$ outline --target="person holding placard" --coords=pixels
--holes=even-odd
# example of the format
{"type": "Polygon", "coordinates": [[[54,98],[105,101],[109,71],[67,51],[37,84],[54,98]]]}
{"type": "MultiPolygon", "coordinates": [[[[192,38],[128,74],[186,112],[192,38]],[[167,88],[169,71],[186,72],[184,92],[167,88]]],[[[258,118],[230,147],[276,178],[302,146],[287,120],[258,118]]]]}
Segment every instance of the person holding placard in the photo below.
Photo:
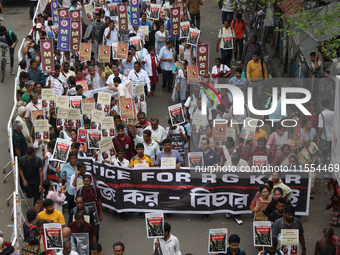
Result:
{"type": "MultiPolygon", "coordinates": [[[[247,160],[250,158],[251,158],[251,163],[253,167],[254,163],[254,157],[259,156],[263,156],[267,157],[265,164],[268,165],[268,164],[273,165],[274,156],[266,146],[267,141],[264,137],[260,137],[257,142],[257,146],[252,147],[244,156],[244,159],[247,160]]],[[[247,147],[243,146],[242,146],[242,150],[245,151],[247,147]]]]}
{"type": "Polygon", "coordinates": [[[283,255],[285,254],[281,251],[277,249],[278,245],[278,241],[277,238],[272,238],[272,246],[270,247],[265,247],[264,251],[261,251],[257,254],[260,255],[283,255]]]}
{"type": "Polygon", "coordinates": [[[153,161],[151,157],[145,154],[144,153],[144,146],[142,143],[138,143],[136,146],[137,155],[132,158],[130,162],[130,168],[134,168],[136,164],[146,164],[150,167],[153,167],[154,165],[153,161]]]}
{"type": "Polygon", "coordinates": [[[225,20],[224,22],[224,26],[223,28],[219,30],[218,39],[216,45],[216,52],[218,52],[220,48],[221,52],[221,54],[222,64],[226,65],[229,67],[231,66],[231,62],[233,51],[233,45],[235,45],[235,35],[234,31],[230,26],[230,24],[228,20],[225,20]],[[231,48],[225,48],[224,37],[225,36],[227,36],[230,35],[231,44],[231,48]]]}
{"type": "Polygon", "coordinates": [[[164,222],[164,237],[160,238],[156,238],[154,239],[154,243],[153,254],[170,255],[181,255],[180,247],[178,238],[174,235],[170,234],[171,226],[168,222],[164,222]]]}
{"type": "Polygon", "coordinates": [[[70,228],[72,233],[88,233],[89,235],[90,242],[90,246],[97,243],[94,228],[92,225],[92,224],[85,222],[84,214],[79,212],[75,214],[75,221],[71,222],[68,226],[70,228]]]}
{"type": "Polygon", "coordinates": [[[92,89],[104,87],[104,85],[100,75],[98,74],[100,73],[95,72],[95,70],[94,66],[89,66],[88,69],[89,73],[86,77],[86,82],[87,80],[88,86],[91,90],[92,89]]]}
{"type": "Polygon", "coordinates": [[[173,149],[178,151],[182,159],[182,162],[184,162],[185,147],[188,140],[189,140],[186,133],[186,132],[184,129],[186,128],[181,125],[172,125],[172,122],[170,118],[168,120],[168,124],[169,126],[165,129],[165,133],[168,135],[166,137],[168,140],[169,138],[172,143],[172,147],[173,149]]]}
{"type": "Polygon", "coordinates": [[[171,146],[171,141],[168,139],[164,139],[163,142],[163,150],[161,151],[157,154],[157,158],[155,164],[155,166],[161,166],[161,159],[164,158],[175,158],[176,165],[176,169],[179,169],[181,166],[182,164],[184,167],[184,163],[178,151],[172,149],[171,146]]]}
{"type": "Polygon", "coordinates": [[[43,203],[44,211],[42,211],[38,214],[37,219],[41,219],[46,220],[53,221],[53,223],[60,223],[63,228],[65,224],[65,222],[64,217],[62,213],[63,212],[57,211],[59,210],[54,209],[54,203],[51,199],[47,199],[43,201],[43,203]]]}
{"type": "Polygon", "coordinates": [[[68,86],[68,85],[64,76],[60,75],[61,68],[59,65],[55,65],[55,70],[54,74],[49,76],[46,81],[46,87],[49,88],[53,88],[55,93],[55,96],[59,95],[60,96],[66,94],[67,94],[68,86]]]}
{"type": "Polygon", "coordinates": [[[150,126],[147,126],[146,125],[145,130],[150,130],[151,132],[151,136],[153,140],[157,142],[161,150],[162,146],[162,141],[166,138],[167,134],[165,131],[165,129],[160,125],[159,124],[159,119],[157,118],[151,118],[150,121],[150,126]]]}
{"type": "Polygon", "coordinates": [[[234,234],[232,234],[231,236],[230,234],[228,241],[229,245],[227,249],[227,253],[220,253],[214,255],[246,255],[246,253],[243,249],[239,248],[240,238],[238,235],[234,234]]]}
{"type": "Polygon", "coordinates": [[[165,45],[161,49],[159,55],[159,59],[162,61],[161,64],[163,74],[163,78],[162,91],[164,93],[167,91],[171,93],[172,91],[173,75],[172,71],[176,52],[174,51],[173,47],[173,43],[171,40],[167,40],[165,45]]]}
{"type": "Polygon", "coordinates": [[[109,89],[114,91],[118,91],[119,99],[131,98],[130,92],[128,90],[124,83],[122,83],[121,79],[118,77],[114,77],[113,82],[114,86],[113,88],[110,84],[109,87],[109,89]]]}

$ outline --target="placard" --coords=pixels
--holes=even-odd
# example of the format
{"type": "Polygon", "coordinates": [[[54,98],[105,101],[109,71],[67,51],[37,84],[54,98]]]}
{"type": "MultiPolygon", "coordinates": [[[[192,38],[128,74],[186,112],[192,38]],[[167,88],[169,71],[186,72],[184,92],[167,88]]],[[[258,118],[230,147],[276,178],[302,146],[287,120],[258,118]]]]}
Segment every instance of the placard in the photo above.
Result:
{"type": "Polygon", "coordinates": [[[173,126],[174,125],[180,124],[185,122],[184,113],[182,108],[182,104],[180,103],[175,105],[169,106],[168,107],[169,115],[173,126]]]}
{"type": "Polygon", "coordinates": [[[70,25],[71,30],[70,41],[70,51],[79,51],[80,47],[81,39],[82,36],[82,32],[81,21],[71,21],[71,27],[70,25]]]}
{"type": "Polygon", "coordinates": [[[220,121],[216,120],[214,121],[213,134],[213,141],[221,141],[225,142],[227,139],[227,125],[226,121],[223,120],[219,122],[220,121]]]}
{"type": "Polygon", "coordinates": [[[76,109],[80,109],[78,110],[82,109],[82,96],[70,96],[69,99],[70,104],[70,108],[76,109]]]}
{"type": "Polygon", "coordinates": [[[57,138],[54,150],[52,159],[56,161],[62,162],[65,163],[67,162],[68,157],[71,146],[72,141],[59,138],[57,138]]]}
{"type": "Polygon", "coordinates": [[[119,31],[127,31],[128,29],[128,22],[127,9],[126,4],[118,4],[118,13],[119,27],[119,31]]]}
{"type": "Polygon", "coordinates": [[[71,109],[73,108],[67,110],[67,114],[68,127],[81,127],[81,118],[80,109],[71,109]]]}
{"type": "Polygon", "coordinates": [[[228,33],[229,34],[223,34],[222,37],[223,46],[223,50],[233,49],[233,38],[232,34],[228,33]]]}
{"type": "Polygon", "coordinates": [[[162,157],[161,160],[161,168],[176,168],[176,158],[174,157],[162,157]]]}
{"type": "Polygon", "coordinates": [[[196,66],[188,66],[187,69],[187,78],[189,83],[197,83],[198,81],[198,67],[196,66]]]}
{"type": "Polygon", "coordinates": [[[140,84],[136,86],[135,87],[135,97],[142,96],[144,96],[144,84],[140,84]]]}
{"type": "Polygon", "coordinates": [[[45,249],[48,250],[62,249],[63,247],[63,241],[61,224],[57,223],[46,223],[44,224],[43,224],[45,243],[46,244],[45,249]]]}
{"type": "Polygon", "coordinates": [[[94,7],[93,7],[92,3],[88,3],[90,4],[85,4],[84,6],[85,12],[87,16],[87,17],[91,19],[93,15],[93,13],[95,13],[94,7]]]}
{"type": "Polygon", "coordinates": [[[50,73],[55,71],[54,57],[53,46],[53,40],[51,39],[49,40],[40,40],[41,59],[42,68],[42,72],[45,73],[50,73]]]}
{"type": "Polygon", "coordinates": [[[105,113],[102,111],[97,110],[93,109],[91,113],[91,129],[94,129],[101,130],[101,118],[104,117],[105,117],[105,113]]]}
{"type": "Polygon", "coordinates": [[[110,111],[111,98],[111,94],[102,92],[99,92],[98,95],[97,101],[97,105],[96,109],[104,112],[106,116],[108,116],[110,111]]]}
{"type": "Polygon", "coordinates": [[[91,149],[99,149],[99,142],[101,139],[101,131],[99,130],[94,130],[92,129],[87,131],[88,139],[88,148],[91,149]]]}
{"type": "Polygon", "coordinates": [[[98,61],[101,62],[107,63],[110,62],[110,55],[111,51],[110,46],[99,45],[99,48],[98,61]]]}
{"type": "Polygon", "coordinates": [[[56,123],[57,127],[68,127],[68,108],[59,108],[58,111],[57,115],[57,119],[56,123]]]}
{"type": "Polygon", "coordinates": [[[262,169],[263,167],[268,165],[268,157],[266,156],[255,156],[251,157],[253,158],[253,163],[252,161],[253,166],[257,167],[258,169],[262,169]]]}
{"type": "Polygon", "coordinates": [[[189,35],[187,41],[187,43],[193,45],[197,45],[199,41],[200,34],[200,30],[193,28],[189,28],[189,35]]]}
{"type": "Polygon", "coordinates": [[[257,123],[257,119],[252,119],[254,118],[247,117],[245,121],[245,124],[242,129],[240,134],[240,138],[242,138],[246,140],[252,140],[256,130],[256,126],[255,124],[257,123]],[[247,124],[249,123],[252,122],[253,124],[254,125],[250,126],[247,124]]]}
{"type": "Polygon", "coordinates": [[[69,10],[66,8],[60,8],[58,9],[57,10],[58,14],[58,18],[60,19],[65,18],[69,18],[69,10]]]}
{"type": "Polygon", "coordinates": [[[208,253],[227,253],[227,230],[226,228],[222,228],[220,229],[209,229],[209,238],[208,253]]]}
{"type": "Polygon", "coordinates": [[[45,108],[54,108],[55,106],[55,96],[54,89],[52,88],[45,88],[41,90],[42,100],[42,107],[45,108]]]}
{"type": "Polygon", "coordinates": [[[139,8],[139,4],[138,0],[131,0],[130,3],[130,16],[131,26],[140,26],[140,21],[139,8]]]}
{"type": "MultiPolygon", "coordinates": [[[[82,250],[82,255],[90,255],[90,251],[89,247],[90,247],[89,237],[89,233],[72,233],[72,236],[75,238],[77,238],[81,244],[82,250]]],[[[89,215],[84,215],[84,219],[87,216],[89,215]]],[[[88,223],[90,223],[89,221],[88,223]]]]}
{"type": "Polygon", "coordinates": [[[35,120],[34,123],[35,139],[38,140],[49,139],[49,125],[48,120],[44,120],[46,119],[42,120],[35,120]]]}
{"type": "Polygon", "coordinates": [[[102,136],[103,138],[110,137],[114,137],[114,120],[112,116],[108,116],[110,117],[102,117],[101,120],[101,124],[102,136]]]}
{"type": "Polygon", "coordinates": [[[254,221],[265,221],[267,217],[264,213],[264,211],[267,207],[269,203],[267,202],[258,201],[256,205],[259,209],[255,214],[254,217],[254,221]]]}
{"type": "Polygon", "coordinates": [[[192,124],[192,132],[199,133],[204,133],[205,125],[205,123],[207,116],[196,112],[193,117],[192,124]]]}
{"type": "Polygon", "coordinates": [[[56,113],[58,113],[59,108],[65,108],[63,109],[69,108],[69,97],[67,96],[63,96],[57,95],[56,98],[56,113]]]}
{"type": "Polygon", "coordinates": [[[180,25],[180,38],[188,38],[189,36],[189,34],[190,22],[181,22],[180,25]]]}
{"type": "Polygon", "coordinates": [[[204,163],[203,152],[189,152],[188,155],[188,164],[190,168],[195,168],[199,167],[200,168],[204,167],[204,163]]]}
{"type": "Polygon", "coordinates": [[[118,42],[117,54],[117,58],[120,59],[127,59],[129,44],[127,43],[118,42]]]}
{"type": "Polygon", "coordinates": [[[86,99],[83,99],[82,104],[82,108],[83,120],[90,119],[91,119],[92,110],[96,109],[95,108],[95,105],[94,98],[90,98],[86,99]]]}
{"type": "Polygon", "coordinates": [[[88,85],[86,80],[82,80],[84,81],[80,81],[76,82],[77,85],[81,85],[83,87],[84,91],[87,91],[88,89],[88,85]]]}
{"type": "Polygon", "coordinates": [[[81,128],[78,129],[77,141],[80,143],[87,143],[87,129],[81,128]]]}
{"type": "Polygon", "coordinates": [[[140,36],[133,36],[135,37],[130,37],[130,44],[134,46],[136,48],[136,52],[141,51],[142,49],[141,40],[140,36]]]}
{"type": "Polygon", "coordinates": [[[111,46],[112,52],[112,59],[117,59],[117,53],[118,47],[118,43],[112,43],[112,48],[111,46]]]}
{"type": "Polygon", "coordinates": [[[147,238],[164,237],[164,217],[163,213],[159,212],[155,213],[147,213],[145,214],[146,226],[147,234],[147,238]]]}
{"type": "Polygon", "coordinates": [[[79,21],[80,23],[81,19],[81,10],[79,9],[75,10],[71,10],[70,12],[70,15],[71,21],[79,21]]]}
{"type": "Polygon", "coordinates": [[[149,168],[150,167],[148,163],[138,163],[133,165],[135,166],[132,168],[149,168]]]}
{"type": "Polygon", "coordinates": [[[35,110],[37,111],[32,111],[32,114],[31,112],[33,123],[36,119],[37,121],[37,118],[39,115],[44,116],[44,111],[42,110],[35,110]]]}
{"type": "MultiPolygon", "coordinates": [[[[70,33],[71,35],[70,26],[70,18],[59,18],[58,27],[58,38],[57,47],[59,50],[68,51],[70,50],[70,33]]],[[[67,12],[68,14],[68,11],[67,12]]]]}
{"type": "Polygon", "coordinates": [[[281,251],[286,255],[291,255],[300,254],[298,253],[299,247],[299,230],[297,229],[281,229],[281,251]]]}
{"type": "Polygon", "coordinates": [[[159,20],[160,8],[162,7],[158,4],[150,4],[150,12],[149,19],[154,20],[159,20]]]}
{"type": "Polygon", "coordinates": [[[103,138],[98,141],[99,148],[102,155],[103,160],[106,160],[111,162],[111,157],[115,155],[116,154],[115,151],[113,143],[111,138],[109,137],[105,137],[107,138],[103,138]]]}
{"type": "Polygon", "coordinates": [[[197,62],[198,72],[199,76],[203,76],[207,74],[209,74],[209,45],[197,45],[197,62]]]}
{"type": "Polygon", "coordinates": [[[92,44],[90,43],[81,43],[80,46],[80,53],[79,58],[80,60],[84,60],[88,61],[91,60],[91,50],[92,44]]]}
{"type": "Polygon", "coordinates": [[[184,45],[181,45],[180,43],[179,48],[179,61],[183,63],[185,62],[185,57],[184,55],[185,49],[184,45]]]}
{"type": "Polygon", "coordinates": [[[234,127],[228,127],[226,128],[227,132],[226,130],[227,134],[227,137],[229,137],[233,138],[234,141],[236,141],[236,131],[234,127]]]}
{"type": "Polygon", "coordinates": [[[171,26],[170,35],[171,37],[175,36],[179,36],[180,34],[180,8],[171,8],[170,11],[171,26]]]}
{"type": "Polygon", "coordinates": [[[131,98],[128,98],[124,99],[120,99],[119,102],[120,110],[121,114],[121,118],[124,119],[134,119],[135,117],[135,107],[133,102],[131,98]]]}
{"type": "Polygon", "coordinates": [[[140,25],[139,30],[143,31],[144,35],[144,39],[145,41],[149,41],[149,26],[141,26],[140,25]]]}
{"type": "Polygon", "coordinates": [[[114,17],[118,16],[118,12],[117,5],[116,3],[111,3],[107,4],[107,9],[108,7],[110,17],[114,17]]]}
{"type": "Polygon", "coordinates": [[[51,3],[51,12],[52,16],[53,26],[58,26],[58,7],[57,0],[52,0],[51,3]]]}
{"type": "Polygon", "coordinates": [[[253,224],[253,230],[254,242],[254,246],[271,247],[272,245],[272,239],[271,222],[269,221],[254,221],[253,224]]]}

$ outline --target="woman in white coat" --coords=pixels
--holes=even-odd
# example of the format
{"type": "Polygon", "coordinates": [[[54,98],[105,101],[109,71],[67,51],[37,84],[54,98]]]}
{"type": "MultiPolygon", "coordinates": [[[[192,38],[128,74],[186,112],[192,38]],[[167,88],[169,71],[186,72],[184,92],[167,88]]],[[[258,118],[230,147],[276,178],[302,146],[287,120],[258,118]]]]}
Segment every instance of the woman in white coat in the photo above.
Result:
{"type": "Polygon", "coordinates": [[[158,77],[157,68],[160,64],[160,61],[158,57],[155,52],[155,48],[151,47],[150,46],[149,55],[145,56],[144,60],[145,64],[144,63],[144,68],[148,75],[150,80],[151,90],[151,95],[155,97],[157,96],[155,93],[155,91],[156,85],[158,81],[158,77]]]}

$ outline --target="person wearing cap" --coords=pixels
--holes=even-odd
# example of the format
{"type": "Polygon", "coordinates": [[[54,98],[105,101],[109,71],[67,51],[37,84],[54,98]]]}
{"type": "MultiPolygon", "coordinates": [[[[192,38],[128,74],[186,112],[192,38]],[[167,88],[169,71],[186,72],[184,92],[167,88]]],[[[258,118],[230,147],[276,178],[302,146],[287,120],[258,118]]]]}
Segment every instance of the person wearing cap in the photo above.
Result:
{"type": "Polygon", "coordinates": [[[25,138],[28,146],[30,145],[30,133],[29,131],[25,120],[24,117],[26,113],[26,107],[24,106],[20,106],[17,111],[18,115],[15,120],[21,122],[22,126],[22,131],[21,131],[25,138]]]}
{"type": "Polygon", "coordinates": [[[306,255],[306,248],[304,236],[304,231],[303,229],[301,220],[295,217],[295,211],[294,207],[290,205],[286,205],[284,211],[284,216],[275,221],[273,225],[272,236],[277,238],[280,242],[281,240],[281,230],[284,229],[298,229],[299,231],[299,243],[301,244],[302,248],[302,255],[306,255]]]}

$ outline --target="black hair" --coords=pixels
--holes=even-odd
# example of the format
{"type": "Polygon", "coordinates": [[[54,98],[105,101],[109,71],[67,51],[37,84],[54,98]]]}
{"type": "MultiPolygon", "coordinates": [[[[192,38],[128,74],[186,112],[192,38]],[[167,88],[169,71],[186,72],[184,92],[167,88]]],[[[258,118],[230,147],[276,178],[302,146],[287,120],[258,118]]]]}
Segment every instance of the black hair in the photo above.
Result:
{"type": "Polygon", "coordinates": [[[84,124],[91,124],[91,120],[89,119],[85,119],[84,122],[84,124]]]}
{"type": "Polygon", "coordinates": [[[70,76],[69,79],[69,83],[73,85],[77,84],[76,83],[76,78],[74,76],[70,76]]]}
{"type": "Polygon", "coordinates": [[[77,168],[78,170],[82,168],[86,168],[86,165],[81,161],[80,160],[77,164],[77,168]]]}
{"type": "Polygon", "coordinates": [[[140,148],[144,149],[144,145],[142,143],[138,143],[136,146],[136,149],[140,148]]]}
{"type": "Polygon", "coordinates": [[[47,146],[52,149],[54,149],[55,146],[55,142],[51,141],[47,143],[47,146]]]}
{"type": "Polygon", "coordinates": [[[117,153],[122,152],[126,153],[125,152],[125,149],[123,147],[119,147],[117,150],[117,153]]]}
{"type": "Polygon", "coordinates": [[[76,85],[75,89],[76,87],[76,91],[80,91],[78,90],[83,89],[83,86],[79,85],[76,85]]]}
{"type": "Polygon", "coordinates": [[[252,53],[252,56],[257,55],[255,56],[259,56],[259,52],[256,51],[252,53]]]}
{"type": "MultiPolygon", "coordinates": [[[[51,141],[58,138],[58,135],[55,133],[50,133],[50,139],[51,141]]],[[[54,146],[53,147],[54,149],[54,146]]]]}
{"type": "Polygon", "coordinates": [[[19,79],[28,78],[28,73],[24,71],[21,71],[19,77],[21,78],[19,79]]]}
{"type": "Polygon", "coordinates": [[[75,220],[85,219],[84,218],[84,214],[83,213],[77,212],[75,215],[75,220]]]}
{"type": "Polygon", "coordinates": [[[237,242],[239,245],[240,241],[240,237],[236,234],[231,234],[233,235],[230,235],[228,240],[229,244],[232,243],[233,243],[237,242]]]}
{"type": "Polygon", "coordinates": [[[171,225],[167,222],[164,222],[164,232],[168,232],[170,234],[171,229],[171,225]]]}
{"type": "Polygon", "coordinates": [[[31,59],[30,61],[30,65],[31,65],[37,62],[35,59],[31,59]]]}
{"type": "Polygon", "coordinates": [[[242,68],[239,68],[239,67],[235,69],[235,73],[236,72],[242,73],[242,68]]]}
{"type": "Polygon", "coordinates": [[[171,145],[171,143],[170,139],[164,139],[163,141],[163,145],[166,144],[170,143],[171,145]]]}
{"type": "Polygon", "coordinates": [[[114,116],[114,120],[118,120],[117,119],[121,120],[121,116],[117,114],[117,115],[114,116]]]}
{"type": "Polygon", "coordinates": [[[279,187],[275,187],[277,188],[274,188],[273,193],[275,193],[275,191],[279,191],[281,194],[282,196],[283,194],[283,189],[279,187]]]}
{"type": "Polygon", "coordinates": [[[91,249],[91,251],[95,251],[100,252],[102,251],[102,246],[98,243],[94,244],[92,244],[91,249]]]}
{"type": "Polygon", "coordinates": [[[225,112],[225,108],[224,104],[219,104],[218,106],[217,104],[217,109],[223,112],[224,113],[225,112]]]}
{"type": "Polygon", "coordinates": [[[231,137],[227,137],[227,140],[225,140],[233,145],[231,146],[235,146],[235,142],[233,138],[231,137]]]}
{"type": "MultiPolygon", "coordinates": [[[[25,69],[27,66],[27,62],[25,60],[21,60],[19,63],[19,65],[21,69],[25,69]]],[[[21,76],[21,73],[20,74],[21,76]]]]}
{"type": "Polygon", "coordinates": [[[26,151],[26,155],[31,155],[35,153],[35,152],[34,148],[30,146],[31,147],[28,147],[26,151]]]}
{"type": "Polygon", "coordinates": [[[149,138],[151,135],[151,130],[147,130],[149,129],[145,130],[144,129],[143,134],[146,134],[149,138]]]}
{"type": "Polygon", "coordinates": [[[267,139],[263,137],[259,137],[261,138],[258,138],[258,142],[264,142],[265,145],[267,143],[267,139]]]}
{"type": "Polygon", "coordinates": [[[47,207],[55,204],[54,203],[51,199],[47,199],[43,201],[43,207],[47,207]]]}
{"type": "Polygon", "coordinates": [[[125,248],[125,246],[122,242],[118,241],[119,242],[115,242],[113,245],[113,250],[115,246],[121,246],[124,252],[125,248]]]}
{"type": "MultiPolygon", "coordinates": [[[[124,130],[124,125],[122,124],[118,124],[117,126],[116,124],[116,128],[117,132],[119,130],[124,130]]],[[[117,116],[117,115],[116,114],[116,116],[117,116]]]]}
{"type": "Polygon", "coordinates": [[[293,206],[291,205],[286,205],[285,208],[284,212],[287,213],[291,213],[295,214],[295,210],[293,206]]]}
{"type": "Polygon", "coordinates": [[[272,191],[274,185],[272,181],[270,180],[265,180],[264,183],[268,184],[269,188],[269,191],[272,191]]]}
{"type": "Polygon", "coordinates": [[[37,216],[37,212],[33,209],[29,209],[26,213],[26,217],[28,222],[29,222],[33,221],[36,217],[37,216]]]}
{"type": "Polygon", "coordinates": [[[261,184],[260,187],[260,192],[261,192],[265,189],[267,189],[269,192],[270,194],[270,187],[266,186],[268,185],[261,184]]]}
{"type": "Polygon", "coordinates": [[[310,56],[312,56],[316,57],[316,52],[312,52],[311,51],[310,56]]]}
{"type": "Polygon", "coordinates": [[[327,100],[322,100],[321,103],[322,107],[327,108],[329,107],[329,101],[327,100]]]}
{"type": "Polygon", "coordinates": [[[280,197],[276,199],[276,204],[281,203],[285,204],[286,206],[287,202],[284,198],[280,197]]]}
{"type": "Polygon", "coordinates": [[[71,149],[73,147],[74,148],[78,150],[79,150],[80,144],[79,142],[75,142],[71,144],[71,149]]]}
{"type": "Polygon", "coordinates": [[[114,83],[121,83],[121,81],[120,77],[115,77],[113,80],[114,83]]]}
{"type": "Polygon", "coordinates": [[[79,157],[78,156],[77,152],[73,151],[72,150],[69,154],[69,158],[73,156],[79,157]]]}
{"type": "Polygon", "coordinates": [[[51,185],[51,181],[47,179],[46,179],[42,182],[42,186],[44,190],[44,194],[43,194],[44,196],[44,198],[45,200],[49,191],[49,189],[51,185]]]}

